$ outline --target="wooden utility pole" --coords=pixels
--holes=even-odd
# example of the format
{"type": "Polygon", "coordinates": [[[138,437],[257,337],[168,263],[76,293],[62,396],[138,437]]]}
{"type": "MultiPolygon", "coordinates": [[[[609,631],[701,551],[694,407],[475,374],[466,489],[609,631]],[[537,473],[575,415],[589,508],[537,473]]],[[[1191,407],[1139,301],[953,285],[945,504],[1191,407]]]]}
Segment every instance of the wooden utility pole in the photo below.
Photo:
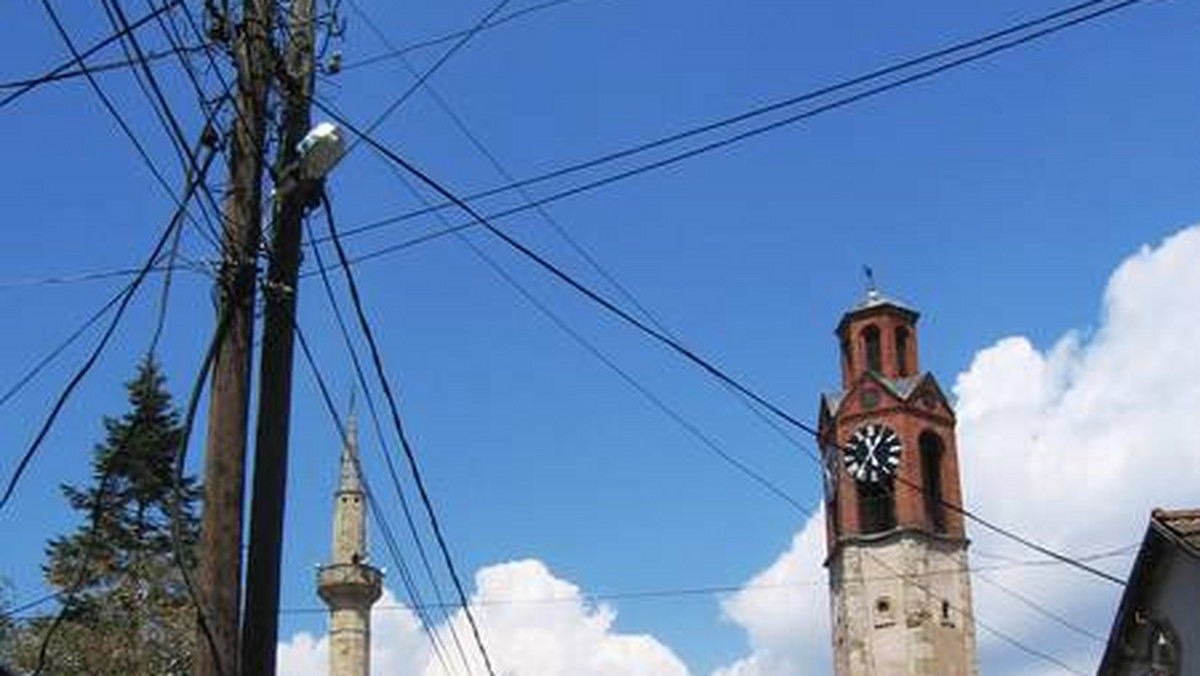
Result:
{"type": "Polygon", "coordinates": [[[315,70],[313,0],[292,0],[285,68],[279,79],[283,103],[283,127],[276,163],[277,188],[268,249],[271,256],[264,290],[264,323],[260,369],[260,378],[245,608],[242,632],[241,673],[275,675],[281,558],[287,480],[295,317],[302,223],[306,209],[320,196],[320,182],[303,172],[297,147],[311,127],[311,99],[315,70]]]}
{"type": "MultiPolygon", "coordinates": [[[[271,44],[272,0],[243,0],[241,19],[232,36],[237,71],[236,114],[231,142],[228,193],[225,201],[223,259],[218,285],[219,325],[223,320],[227,328],[219,345],[214,364],[205,456],[204,503],[199,551],[198,598],[208,632],[202,630],[197,640],[194,673],[198,676],[237,676],[241,575],[242,513],[256,286],[256,263],[260,234],[267,98],[273,70],[271,44]]],[[[228,8],[222,25],[229,25],[228,8]]]]}

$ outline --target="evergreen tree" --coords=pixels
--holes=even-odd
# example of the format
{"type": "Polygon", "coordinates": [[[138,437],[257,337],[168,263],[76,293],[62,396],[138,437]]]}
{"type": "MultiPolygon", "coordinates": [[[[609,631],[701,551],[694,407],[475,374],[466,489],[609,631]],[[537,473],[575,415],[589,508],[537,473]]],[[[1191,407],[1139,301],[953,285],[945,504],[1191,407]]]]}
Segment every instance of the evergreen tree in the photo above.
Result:
{"type": "MultiPolygon", "coordinates": [[[[55,633],[49,654],[52,674],[167,674],[188,672],[195,641],[195,613],[176,562],[172,536],[174,504],[174,458],[182,436],[180,417],[165,386],[165,378],[155,360],[148,358],[141,363],[135,377],[127,385],[129,412],[118,418],[104,418],[105,440],[94,448],[91,481],[85,486],[62,485],[61,490],[71,506],[83,519],[74,533],[50,540],[43,570],[47,583],[64,594],[64,619],[55,633]]],[[[185,477],[181,483],[178,522],[185,565],[192,566],[200,527],[194,510],[200,493],[194,478],[185,477]]],[[[23,624],[10,644],[13,660],[20,668],[35,668],[41,640],[54,618],[52,614],[23,624]]]]}

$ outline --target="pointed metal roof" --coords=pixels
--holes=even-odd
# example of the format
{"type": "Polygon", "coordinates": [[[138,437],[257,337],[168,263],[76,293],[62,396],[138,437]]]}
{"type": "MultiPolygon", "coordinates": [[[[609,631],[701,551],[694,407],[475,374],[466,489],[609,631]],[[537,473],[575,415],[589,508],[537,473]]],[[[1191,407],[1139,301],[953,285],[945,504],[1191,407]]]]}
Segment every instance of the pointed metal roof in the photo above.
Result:
{"type": "Polygon", "coordinates": [[[916,314],[917,312],[914,308],[898,300],[885,295],[876,288],[869,288],[864,298],[862,299],[851,308],[850,312],[854,312],[887,305],[916,314]]]}
{"type": "Polygon", "coordinates": [[[871,286],[864,297],[844,313],[835,330],[839,335],[851,320],[861,315],[874,312],[891,310],[907,316],[913,324],[921,315],[916,309],[901,301],[883,294],[878,288],[871,286]]]}

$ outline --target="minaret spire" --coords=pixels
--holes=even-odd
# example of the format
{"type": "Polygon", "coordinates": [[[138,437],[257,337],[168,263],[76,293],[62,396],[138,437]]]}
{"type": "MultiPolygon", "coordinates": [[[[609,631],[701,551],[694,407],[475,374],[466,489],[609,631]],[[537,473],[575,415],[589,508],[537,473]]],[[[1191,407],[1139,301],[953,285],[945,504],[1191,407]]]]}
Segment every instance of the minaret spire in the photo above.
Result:
{"type": "Polygon", "coordinates": [[[318,571],[318,593],[330,608],[330,676],[369,676],[370,608],[382,594],[382,573],[368,564],[365,519],[365,493],[358,451],[356,415],[351,411],[347,421],[341,456],[339,485],[335,495],[332,547],[333,561],[318,571]]]}
{"type": "Polygon", "coordinates": [[[362,495],[362,487],[361,470],[358,450],[357,427],[357,420],[353,410],[347,419],[341,462],[341,476],[338,494],[349,493],[362,495]]]}

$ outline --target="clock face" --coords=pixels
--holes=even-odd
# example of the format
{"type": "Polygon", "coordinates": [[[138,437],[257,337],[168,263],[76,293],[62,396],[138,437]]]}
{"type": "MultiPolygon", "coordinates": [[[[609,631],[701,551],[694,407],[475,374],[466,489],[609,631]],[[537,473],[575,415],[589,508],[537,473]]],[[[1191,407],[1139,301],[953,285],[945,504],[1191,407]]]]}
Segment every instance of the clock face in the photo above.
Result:
{"type": "Polygon", "coordinates": [[[856,430],[843,452],[847,471],[859,482],[876,483],[895,474],[900,461],[902,443],[896,431],[881,424],[871,423],[856,430]]]}

